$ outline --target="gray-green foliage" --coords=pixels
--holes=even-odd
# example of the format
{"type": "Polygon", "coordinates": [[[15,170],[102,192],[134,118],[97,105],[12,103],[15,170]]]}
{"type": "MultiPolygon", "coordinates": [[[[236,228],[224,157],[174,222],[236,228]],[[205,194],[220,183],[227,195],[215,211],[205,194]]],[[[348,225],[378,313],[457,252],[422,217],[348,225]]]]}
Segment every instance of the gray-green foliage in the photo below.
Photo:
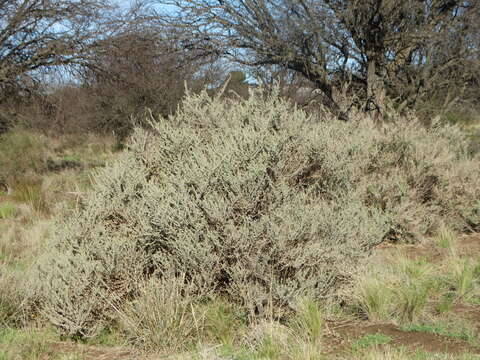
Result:
{"type": "Polygon", "coordinates": [[[84,207],[59,224],[57,234],[39,262],[32,283],[32,295],[44,315],[68,334],[90,335],[110,321],[122,304],[137,297],[139,280],[148,277],[182,277],[189,283],[189,295],[207,298],[214,293],[237,303],[252,317],[281,316],[300,295],[317,299],[331,296],[346,283],[373,246],[391,237],[410,237],[430,231],[437,222],[452,222],[460,229],[480,227],[478,200],[480,193],[478,163],[468,157],[465,143],[458,129],[438,127],[427,130],[416,124],[394,123],[377,126],[367,119],[346,123],[316,120],[278,100],[276,96],[257,95],[238,102],[222,101],[202,95],[189,95],[175,117],[157,121],[150,130],[136,129],[126,150],[116,162],[96,174],[94,188],[86,200],[84,207]]]}

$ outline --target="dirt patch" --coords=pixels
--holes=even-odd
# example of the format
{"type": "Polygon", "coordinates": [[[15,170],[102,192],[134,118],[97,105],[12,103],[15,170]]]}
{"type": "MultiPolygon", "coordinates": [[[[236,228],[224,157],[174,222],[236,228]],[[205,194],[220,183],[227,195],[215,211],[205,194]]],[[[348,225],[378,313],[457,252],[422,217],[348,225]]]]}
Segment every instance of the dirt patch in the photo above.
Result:
{"type": "MultiPolygon", "coordinates": [[[[449,255],[449,250],[437,247],[433,240],[427,240],[419,244],[403,244],[383,243],[374,249],[374,254],[381,258],[392,254],[392,252],[398,252],[413,260],[424,259],[429,262],[433,263],[437,263],[439,262],[449,255]]],[[[457,255],[462,256],[480,256],[480,234],[474,234],[472,235],[465,235],[458,238],[457,255]]]]}
{"type": "Polygon", "coordinates": [[[467,319],[471,324],[475,324],[476,328],[480,330],[480,307],[476,306],[472,306],[463,304],[456,304],[450,309],[449,313],[450,312],[461,318],[467,319]]]}
{"type": "Polygon", "coordinates": [[[399,253],[404,255],[408,258],[414,260],[421,259],[425,259],[429,262],[435,262],[439,261],[443,258],[444,254],[443,249],[440,249],[434,245],[432,241],[426,241],[419,244],[405,244],[383,243],[374,249],[374,256],[378,256],[380,258],[387,258],[394,253],[399,253]]]}
{"type": "Polygon", "coordinates": [[[474,235],[469,235],[460,237],[459,240],[459,250],[460,254],[458,255],[480,256],[480,234],[472,234],[474,235]]]}
{"type": "MultiPolygon", "coordinates": [[[[352,324],[347,326],[343,325],[334,330],[337,332],[339,337],[343,339],[342,344],[350,344],[355,340],[369,334],[381,334],[391,336],[392,340],[389,345],[404,347],[413,351],[420,349],[433,353],[442,353],[455,355],[468,352],[476,354],[480,354],[480,349],[472,346],[463,341],[444,336],[421,332],[412,332],[404,331],[392,324],[377,324],[373,325],[357,324],[352,324]]],[[[341,346],[345,349],[345,345],[341,346]]]]}

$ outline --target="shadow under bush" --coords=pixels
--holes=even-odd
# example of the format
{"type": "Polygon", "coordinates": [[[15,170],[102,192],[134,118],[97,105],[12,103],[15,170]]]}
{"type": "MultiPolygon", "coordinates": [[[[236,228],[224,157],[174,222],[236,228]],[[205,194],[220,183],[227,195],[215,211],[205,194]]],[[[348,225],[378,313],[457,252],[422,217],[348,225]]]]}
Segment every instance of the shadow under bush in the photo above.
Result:
{"type": "Polygon", "coordinates": [[[94,188],[87,199],[85,207],[59,223],[57,234],[32,274],[31,297],[45,317],[69,335],[91,336],[115,317],[119,308],[139,295],[139,281],[148,278],[170,278],[181,276],[190,297],[197,301],[219,296],[239,305],[251,319],[270,317],[279,318],[291,311],[296,300],[304,295],[317,300],[330,298],[347,285],[372,248],[385,240],[413,240],[430,232],[442,221],[460,230],[480,230],[480,181],[478,161],[469,155],[467,142],[458,128],[434,126],[427,129],[416,123],[394,122],[379,127],[366,118],[346,123],[335,121],[317,121],[283,102],[275,95],[257,95],[238,102],[214,100],[205,94],[188,96],[175,117],[154,122],[151,130],[137,129],[131,138],[127,149],[113,164],[97,173],[94,188]]]}

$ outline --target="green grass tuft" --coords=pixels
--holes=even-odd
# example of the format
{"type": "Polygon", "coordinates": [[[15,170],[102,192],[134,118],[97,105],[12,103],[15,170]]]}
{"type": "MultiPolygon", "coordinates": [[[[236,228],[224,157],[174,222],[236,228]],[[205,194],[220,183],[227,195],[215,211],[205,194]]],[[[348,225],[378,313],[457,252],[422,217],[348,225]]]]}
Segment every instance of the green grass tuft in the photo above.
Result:
{"type": "Polygon", "coordinates": [[[432,324],[411,324],[402,328],[406,331],[417,332],[421,332],[445,336],[448,337],[465,341],[473,345],[478,346],[478,341],[475,330],[466,327],[460,326],[456,326],[438,321],[432,324]]]}
{"type": "Polygon", "coordinates": [[[440,229],[436,239],[437,239],[437,243],[439,247],[446,249],[453,249],[457,243],[457,238],[455,234],[449,229],[444,226],[443,225],[440,229]]]}
{"type": "Polygon", "coordinates": [[[15,206],[13,203],[6,201],[2,202],[0,202],[0,220],[2,219],[6,219],[14,217],[17,211],[15,206]]]}
{"type": "Polygon", "coordinates": [[[380,345],[384,345],[389,343],[394,339],[387,335],[380,333],[376,333],[374,334],[367,334],[356,340],[352,346],[352,350],[355,354],[361,351],[372,347],[376,347],[380,345]]]}

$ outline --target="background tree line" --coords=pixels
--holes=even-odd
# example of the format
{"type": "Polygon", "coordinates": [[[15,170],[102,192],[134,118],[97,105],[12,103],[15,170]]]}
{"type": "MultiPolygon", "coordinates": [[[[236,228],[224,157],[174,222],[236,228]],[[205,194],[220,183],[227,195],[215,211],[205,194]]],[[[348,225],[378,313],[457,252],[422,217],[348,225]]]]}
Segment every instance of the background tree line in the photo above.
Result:
{"type": "MultiPolygon", "coordinates": [[[[195,91],[206,87],[211,90],[219,87],[232,67],[238,66],[263,85],[280,82],[294,100],[298,100],[296,88],[316,89],[316,103],[342,120],[348,120],[353,109],[373,113],[382,118],[391,110],[400,113],[413,110],[426,119],[436,114],[469,118],[478,111],[480,94],[480,4],[476,1],[440,0],[223,0],[157,0],[133,4],[126,8],[104,0],[0,0],[0,132],[18,123],[56,131],[112,131],[121,136],[127,135],[131,125],[130,118],[140,114],[147,108],[164,115],[174,112],[184,93],[185,84],[195,91]]],[[[231,76],[230,88],[246,96],[246,78],[237,72],[231,76]]]]}

